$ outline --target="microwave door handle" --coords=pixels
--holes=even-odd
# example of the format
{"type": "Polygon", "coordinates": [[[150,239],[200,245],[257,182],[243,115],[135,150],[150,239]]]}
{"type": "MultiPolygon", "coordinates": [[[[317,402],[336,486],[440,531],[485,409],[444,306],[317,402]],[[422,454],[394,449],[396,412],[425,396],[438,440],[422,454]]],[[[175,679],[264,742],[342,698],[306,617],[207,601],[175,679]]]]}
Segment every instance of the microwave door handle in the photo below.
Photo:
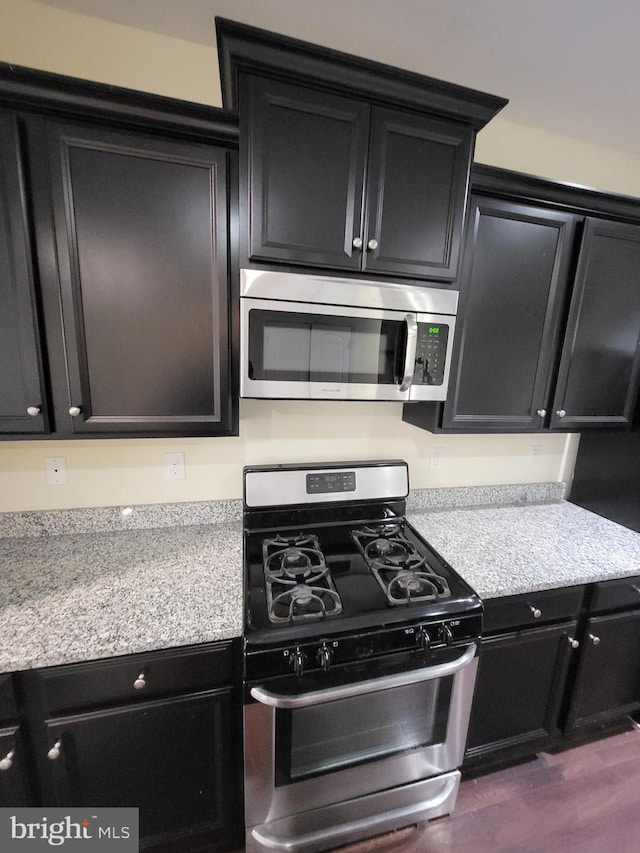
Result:
{"type": "Polygon", "coordinates": [[[452,675],[466,667],[474,660],[477,650],[476,644],[472,643],[461,656],[450,662],[354,683],[334,688],[330,688],[294,695],[277,694],[260,686],[254,687],[250,690],[250,695],[256,700],[271,707],[291,710],[380,691],[384,689],[388,689],[446,677],[452,675]]]}
{"type": "Polygon", "coordinates": [[[399,385],[399,392],[405,392],[410,388],[414,374],[418,332],[418,326],[415,314],[408,314],[404,317],[407,329],[406,349],[405,353],[404,372],[403,377],[399,385]]]}

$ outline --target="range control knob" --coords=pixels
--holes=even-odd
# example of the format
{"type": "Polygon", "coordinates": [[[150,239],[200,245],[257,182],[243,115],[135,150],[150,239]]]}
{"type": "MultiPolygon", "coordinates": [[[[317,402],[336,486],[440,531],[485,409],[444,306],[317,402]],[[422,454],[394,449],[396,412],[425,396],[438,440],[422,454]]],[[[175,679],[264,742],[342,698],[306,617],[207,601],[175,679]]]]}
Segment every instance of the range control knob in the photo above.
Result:
{"type": "Polygon", "coordinates": [[[430,647],[431,643],[431,639],[427,630],[425,627],[420,626],[417,630],[415,635],[416,639],[416,643],[419,648],[424,651],[428,651],[430,647]]]}
{"type": "Polygon", "coordinates": [[[450,646],[453,642],[453,635],[450,627],[446,625],[442,625],[440,631],[441,637],[446,646],[450,646]]]}
{"type": "Polygon", "coordinates": [[[296,676],[300,677],[303,672],[306,660],[306,656],[298,646],[290,657],[290,665],[296,676]]]}
{"type": "Polygon", "coordinates": [[[327,672],[330,668],[333,657],[333,652],[324,643],[317,651],[316,657],[319,665],[324,672],[327,672]]]}

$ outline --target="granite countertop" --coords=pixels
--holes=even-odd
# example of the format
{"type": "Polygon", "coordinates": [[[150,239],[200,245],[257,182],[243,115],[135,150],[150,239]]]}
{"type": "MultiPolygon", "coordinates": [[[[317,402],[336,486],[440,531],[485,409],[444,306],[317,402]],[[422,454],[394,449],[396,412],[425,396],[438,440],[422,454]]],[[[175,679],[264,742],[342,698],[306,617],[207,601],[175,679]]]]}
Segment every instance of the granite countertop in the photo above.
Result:
{"type": "Polygon", "coordinates": [[[186,525],[179,511],[154,507],[146,519],[144,509],[137,507],[126,516],[118,509],[91,511],[13,514],[11,530],[6,517],[0,527],[5,538],[0,538],[0,673],[240,637],[243,626],[243,590],[241,506],[228,505],[225,512],[196,513],[191,519],[209,522],[186,525]],[[165,526],[143,527],[145,523],[165,526]]]}
{"type": "Polygon", "coordinates": [[[437,511],[415,510],[408,512],[408,519],[429,542],[484,599],[593,582],[640,574],[640,535],[571,503],[564,501],[542,505],[460,508],[437,511]]]}
{"type": "MultiPolygon", "coordinates": [[[[243,626],[242,506],[240,500],[138,507],[0,514],[0,673],[240,637],[243,626]]],[[[407,502],[407,518],[484,599],[640,574],[640,535],[562,500],[564,484],[421,490],[412,492],[407,502]]]]}

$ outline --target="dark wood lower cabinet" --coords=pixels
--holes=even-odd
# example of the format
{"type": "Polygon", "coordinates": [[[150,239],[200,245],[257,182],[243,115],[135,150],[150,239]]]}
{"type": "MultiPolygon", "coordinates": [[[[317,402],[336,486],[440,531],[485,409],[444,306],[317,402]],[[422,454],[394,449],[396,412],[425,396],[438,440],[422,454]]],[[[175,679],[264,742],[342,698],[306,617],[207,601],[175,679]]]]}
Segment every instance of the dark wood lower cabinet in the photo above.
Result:
{"type": "Polygon", "coordinates": [[[573,727],[640,710],[640,610],[590,618],[587,622],[584,635],[583,646],[568,716],[568,724],[573,727]]]}
{"type": "Polygon", "coordinates": [[[468,757],[501,748],[536,742],[559,733],[559,714],[563,688],[572,652],[571,642],[575,637],[576,621],[554,626],[527,630],[485,639],[482,644],[477,683],[467,742],[468,757]]]}
{"type": "Polygon", "coordinates": [[[630,577],[606,582],[485,601],[485,627],[467,742],[464,768],[470,775],[548,749],[560,749],[625,725],[629,715],[640,711],[640,577],[630,577]]]}
{"type": "Polygon", "coordinates": [[[23,703],[16,713],[24,723],[28,734],[28,748],[22,756],[15,728],[0,729],[0,751],[5,742],[21,756],[8,771],[0,771],[0,805],[15,806],[27,804],[64,807],[135,807],[139,809],[140,849],[155,853],[194,853],[198,851],[227,851],[241,847],[243,838],[241,700],[239,687],[232,678],[237,650],[233,643],[219,643],[70,665],[14,674],[23,703]],[[16,781],[4,786],[3,776],[10,771],[16,781]],[[23,777],[17,775],[20,768],[28,767],[23,777]],[[36,795],[29,799],[30,782],[36,795]]]}
{"type": "Polygon", "coordinates": [[[16,724],[0,729],[0,807],[19,807],[32,805],[32,800],[30,792],[20,727],[16,724]]]}
{"type": "Polygon", "coordinates": [[[232,728],[232,692],[230,688],[195,695],[97,711],[71,717],[47,720],[46,727],[50,743],[60,743],[59,757],[50,762],[55,805],[98,807],[134,806],[139,808],[141,849],[165,849],[174,851],[192,849],[194,841],[206,841],[212,849],[229,822],[230,794],[233,789],[234,757],[230,735],[232,728]]]}

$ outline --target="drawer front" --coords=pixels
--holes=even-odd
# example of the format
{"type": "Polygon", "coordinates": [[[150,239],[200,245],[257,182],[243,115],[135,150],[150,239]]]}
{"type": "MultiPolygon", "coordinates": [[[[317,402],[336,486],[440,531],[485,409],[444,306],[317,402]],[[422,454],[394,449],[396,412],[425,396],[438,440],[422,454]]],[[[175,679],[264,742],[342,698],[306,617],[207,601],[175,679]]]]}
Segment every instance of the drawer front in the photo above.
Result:
{"type": "Polygon", "coordinates": [[[596,583],[594,587],[589,611],[595,613],[618,609],[628,609],[640,606],[640,576],[631,576],[631,577],[596,583]]]}
{"type": "Polygon", "coordinates": [[[576,619],[582,602],[584,591],[584,586],[573,587],[535,592],[513,596],[484,600],[485,611],[483,623],[483,634],[518,628],[534,627],[543,624],[563,619],[576,619]]]}
{"type": "Polygon", "coordinates": [[[48,713],[53,714],[74,710],[183,693],[207,690],[215,686],[231,684],[233,677],[233,656],[231,642],[194,648],[121,657],[100,661],[49,668],[39,671],[43,700],[48,713]]]}
{"type": "Polygon", "coordinates": [[[12,676],[9,674],[0,675],[0,723],[10,722],[16,719],[17,713],[13,689],[12,676]]]}

